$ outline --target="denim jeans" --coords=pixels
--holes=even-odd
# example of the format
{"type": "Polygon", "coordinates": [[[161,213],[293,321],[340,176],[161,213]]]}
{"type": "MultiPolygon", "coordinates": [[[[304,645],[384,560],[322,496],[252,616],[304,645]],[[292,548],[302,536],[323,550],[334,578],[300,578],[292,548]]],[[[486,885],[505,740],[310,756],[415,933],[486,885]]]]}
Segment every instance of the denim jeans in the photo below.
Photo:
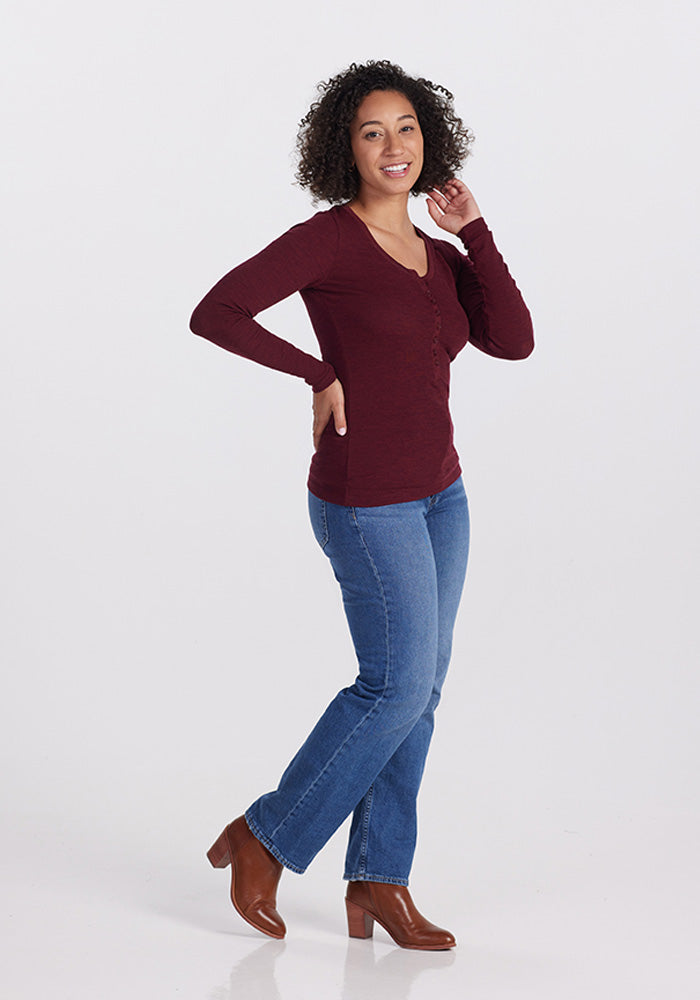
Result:
{"type": "Polygon", "coordinates": [[[467,497],[461,476],[443,491],[420,500],[370,507],[340,506],[307,493],[312,530],[340,585],[343,603],[360,670],[354,682],[336,695],[282,775],[278,788],[259,797],[244,814],[253,834],[288,868],[301,874],[349,814],[353,812],[343,878],[407,885],[417,837],[416,801],[434,725],[434,715],[450,659],[453,629],[466,574],[470,527],[467,497]]]}

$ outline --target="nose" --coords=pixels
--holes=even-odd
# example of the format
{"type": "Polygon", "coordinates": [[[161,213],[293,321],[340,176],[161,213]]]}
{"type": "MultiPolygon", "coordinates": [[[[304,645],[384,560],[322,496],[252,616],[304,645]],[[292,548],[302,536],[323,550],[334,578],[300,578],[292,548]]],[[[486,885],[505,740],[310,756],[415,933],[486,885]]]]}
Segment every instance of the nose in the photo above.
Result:
{"type": "Polygon", "coordinates": [[[402,152],[404,148],[403,137],[402,133],[393,134],[388,132],[386,142],[386,152],[390,155],[396,155],[402,152]]]}

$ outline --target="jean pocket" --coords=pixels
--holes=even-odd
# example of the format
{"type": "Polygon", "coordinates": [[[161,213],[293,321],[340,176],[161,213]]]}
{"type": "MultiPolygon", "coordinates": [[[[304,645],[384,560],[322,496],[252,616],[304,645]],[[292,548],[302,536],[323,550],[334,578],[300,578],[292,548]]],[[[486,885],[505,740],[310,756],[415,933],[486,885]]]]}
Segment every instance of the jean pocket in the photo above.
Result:
{"type": "Polygon", "coordinates": [[[309,513],[312,529],[315,537],[321,549],[325,549],[329,539],[326,501],[319,498],[308,490],[308,501],[309,513]]]}

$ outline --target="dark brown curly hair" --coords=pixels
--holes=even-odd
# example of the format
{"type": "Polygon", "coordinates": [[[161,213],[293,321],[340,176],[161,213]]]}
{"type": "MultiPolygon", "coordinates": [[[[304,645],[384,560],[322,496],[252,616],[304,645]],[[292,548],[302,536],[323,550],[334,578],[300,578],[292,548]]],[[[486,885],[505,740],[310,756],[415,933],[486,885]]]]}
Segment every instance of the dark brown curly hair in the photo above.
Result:
{"type": "Polygon", "coordinates": [[[424,139],[424,161],[422,171],[410,191],[413,196],[429,192],[431,188],[441,186],[460,169],[470,150],[474,135],[454,112],[452,92],[423,78],[414,78],[406,74],[403,69],[387,60],[370,60],[363,64],[351,63],[347,69],[317,86],[322,95],[311,107],[300,123],[296,143],[299,162],[295,177],[300,187],[309,189],[315,203],[321,200],[336,203],[352,200],[360,189],[360,176],[352,161],[350,125],[362,100],[375,90],[394,90],[403,93],[415,109],[424,139]]]}

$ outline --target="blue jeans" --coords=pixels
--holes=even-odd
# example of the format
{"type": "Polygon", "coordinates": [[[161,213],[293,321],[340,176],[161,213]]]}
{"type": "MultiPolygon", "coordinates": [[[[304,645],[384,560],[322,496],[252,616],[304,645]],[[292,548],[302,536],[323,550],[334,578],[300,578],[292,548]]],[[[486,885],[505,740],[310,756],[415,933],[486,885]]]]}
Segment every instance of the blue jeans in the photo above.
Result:
{"type": "Polygon", "coordinates": [[[461,476],[443,491],[420,500],[368,507],[336,505],[307,493],[312,529],[340,585],[344,607],[359,665],[356,681],[337,694],[282,775],[278,788],[259,797],[247,810],[244,817],[255,836],[288,868],[301,874],[349,814],[353,813],[343,878],[407,885],[417,836],[416,801],[434,725],[434,715],[450,659],[453,629],[466,574],[470,527],[467,497],[461,476]]]}

